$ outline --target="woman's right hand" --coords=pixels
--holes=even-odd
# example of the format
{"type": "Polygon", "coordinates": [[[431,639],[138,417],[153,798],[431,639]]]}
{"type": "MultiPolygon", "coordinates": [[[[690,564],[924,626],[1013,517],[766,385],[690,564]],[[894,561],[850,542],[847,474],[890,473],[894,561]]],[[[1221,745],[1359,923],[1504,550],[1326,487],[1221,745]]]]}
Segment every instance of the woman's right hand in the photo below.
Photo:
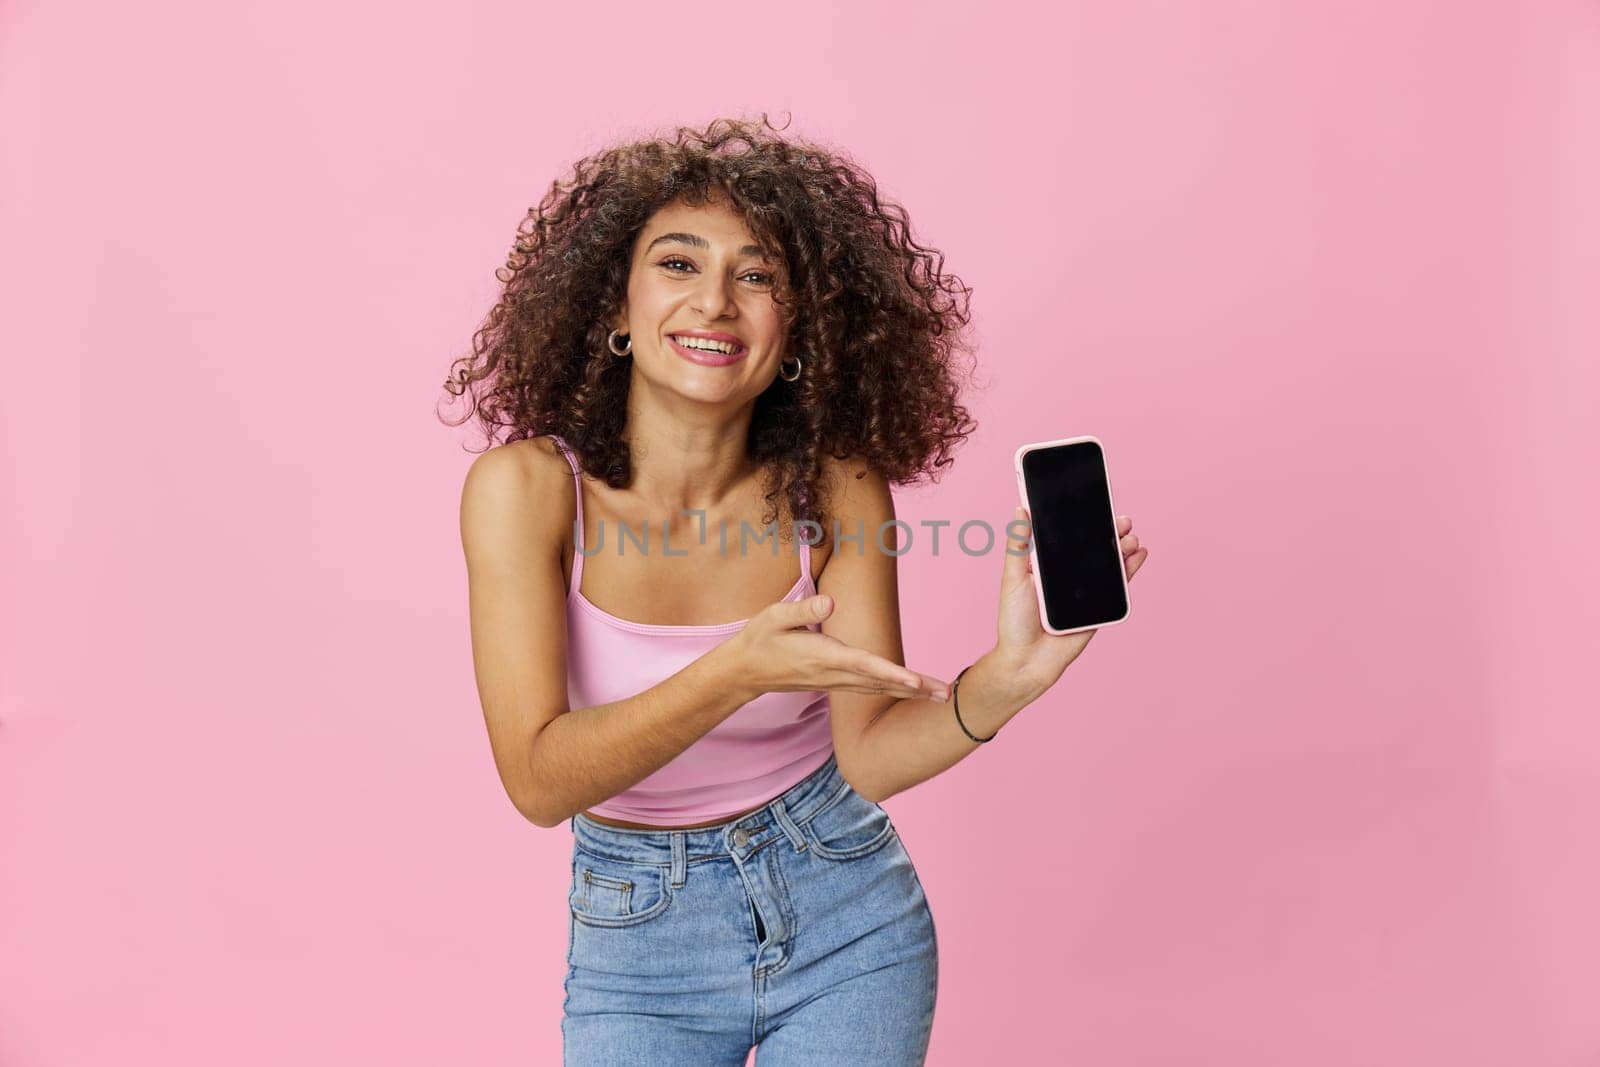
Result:
{"type": "Polygon", "coordinates": [[[842,690],[874,694],[947,700],[949,687],[940,680],[919,674],[888,659],[808,628],[825,620],[834,608],[831,596],[820,594],[797,601],[776,602],[754,615],[742,629],[720,647],[728,657],[735,684],[757,694],[778,691],[842,690]]]}

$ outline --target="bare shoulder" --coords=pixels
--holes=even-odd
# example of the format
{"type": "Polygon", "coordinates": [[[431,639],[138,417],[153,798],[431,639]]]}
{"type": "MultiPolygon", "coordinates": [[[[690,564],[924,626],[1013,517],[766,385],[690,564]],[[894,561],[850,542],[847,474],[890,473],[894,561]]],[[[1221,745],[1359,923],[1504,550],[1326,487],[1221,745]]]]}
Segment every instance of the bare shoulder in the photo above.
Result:
{"type": "Polygon", "coordinates": [[[571,495],[571,468],[552,439],[544,435],[498,445],[480,454],[467,469],[461,496],[461,533],[469,554],[476,543],[512,531],[552,537],[555,545],[572,519],[571,507],[562,507],[571,495]]]}
{"type": "Polygon", "coordinates": [[[825,570],[835,555],[836,541],[845,541],[847,555],[854,553],[859,544],[874,545],[880,525],[894,518],[892,493],[886,478],[863,457],[853,455],[842,459],[824,455],[822,466],[829,520],[825,525],[820,551],[819,574],[825,570]],[[863,543],[845,539],[863,537],[863,543]]]}
{"type": "Polygon", "coordinates": [[[843,519],[848,516],[853,524],[855,519],[887,518],[885,508],[892,508],[892,498],[889,485],[882,473],[870,465],[863,457],[853,455],[842,459],[831,456],[823,457],[823,477],[827,492],[827,503],[834,516],[843,519]]]}

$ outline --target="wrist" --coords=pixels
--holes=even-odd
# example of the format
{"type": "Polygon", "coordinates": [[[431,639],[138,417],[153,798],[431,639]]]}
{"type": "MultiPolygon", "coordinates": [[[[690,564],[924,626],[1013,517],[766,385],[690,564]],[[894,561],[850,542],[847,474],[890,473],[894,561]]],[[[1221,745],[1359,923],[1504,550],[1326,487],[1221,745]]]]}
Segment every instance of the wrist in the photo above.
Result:
{"type": "Polygon", "coordinates": [[[1018,710],[1035,700],[1044,691],[1029,680],[1022,658],[995,646],[978,658],[967,672],[968,679],[974,674],[982,674],[984,688],[995,700],[1009,705],[1014,704],[1018,710]]]}
{"type": "Polygon", "coordinates": [[[993,739],[1005,724],[1033,699],[1015,685],[1014,664],[1002,654],[990,651],[960,671],[952,685],[952,704],[958,724],[970,740],[982,743],[993,739]]]}
{"type": "Polygon", "coordinates": [[[730,694],[741,706],[758,698],[766,691],[756,679],[755,673],[748,666],[735,637],[715,647],[705,658],[705,663],[719,692],[730,694]]]}

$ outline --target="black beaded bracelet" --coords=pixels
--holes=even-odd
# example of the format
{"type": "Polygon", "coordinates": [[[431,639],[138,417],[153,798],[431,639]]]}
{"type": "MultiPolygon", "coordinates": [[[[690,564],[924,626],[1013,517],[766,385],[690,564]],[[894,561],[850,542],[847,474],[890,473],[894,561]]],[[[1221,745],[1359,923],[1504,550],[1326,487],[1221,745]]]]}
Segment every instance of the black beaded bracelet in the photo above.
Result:
{"type": "Polygon", "coordinates": [[[961,677],[970,668],[970,664],[959,672],[951,686],[951,697],[956,719],[964,733],[974,742],[983,743],[993,739],[997,735],[998,731],[986,738],[981,738],[974,735],[967,728],[961,718],[959,708],[958,688],[961,677]]]}

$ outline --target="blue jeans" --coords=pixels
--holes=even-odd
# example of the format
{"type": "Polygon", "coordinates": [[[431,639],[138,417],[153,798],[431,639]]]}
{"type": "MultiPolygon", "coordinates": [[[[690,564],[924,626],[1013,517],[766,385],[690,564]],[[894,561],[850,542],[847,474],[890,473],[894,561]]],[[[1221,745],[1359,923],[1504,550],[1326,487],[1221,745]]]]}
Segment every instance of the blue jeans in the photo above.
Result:
{"type": "Polygon", "coordinates": [[[754,1045],[758,1067],[921,1065],[929,1044],[937,987],[937,949],[932,915],[918,875],[885,809],[856,792],[840,777],[832,754],[824,765],[759,810],[723,824],[688,830],[639,830],[606,826],[579,813],[568,820],[574,833],[567,974],[562,1024],[564,1064],[591,1067],[622,1065],[743,1065],[754,1045]]]}

